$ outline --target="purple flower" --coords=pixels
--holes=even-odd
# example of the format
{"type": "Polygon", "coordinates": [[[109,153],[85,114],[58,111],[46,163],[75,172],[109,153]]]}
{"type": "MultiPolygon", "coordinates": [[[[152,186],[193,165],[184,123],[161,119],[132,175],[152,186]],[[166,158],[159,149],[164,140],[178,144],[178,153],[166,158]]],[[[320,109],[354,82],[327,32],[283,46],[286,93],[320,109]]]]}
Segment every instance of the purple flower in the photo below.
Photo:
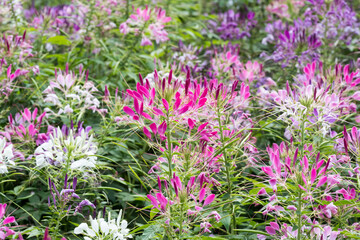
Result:
{"type": "Polygon", "coordinates": [[[283,67],[287,66],[292,62],[298,63],[301,66],[308,62],[320,59],[319,49],[321,42],[317,35],[313,34],[309,35],[307,34],[308,30],[303,27],[295,27],[290,30],[286,30],[282,33],[279,34],[277,43],[275,51],[270,55],[264,54],[263,52],[262,56],[264,56],[266,60],[272,60],[276,62],[281,62],[283,67]]]}
{"type": "Polygon", "coordinates": [[[232,11],[234,10],[229,10],[228,12],[222,13],[218,15],[218,21],[209,21],[210,28],[212,28],[223,40],[240,39],[246,37],[251,37],[250,30],[254,28],[257,23],[258,22],[254,19],[255,13],[250,11],[245,11],[244,13],[236,12],[232,11]]]}
{"type": "Polygon", "coordinates": [[[90,200],[84,199],[86,200],[81,201],[77,207],[75,209],[75,213],[81,211],[83,207],[88,206],[93,207],[91,208],[96,208],[94,204],[89,201],[90,200]]]}

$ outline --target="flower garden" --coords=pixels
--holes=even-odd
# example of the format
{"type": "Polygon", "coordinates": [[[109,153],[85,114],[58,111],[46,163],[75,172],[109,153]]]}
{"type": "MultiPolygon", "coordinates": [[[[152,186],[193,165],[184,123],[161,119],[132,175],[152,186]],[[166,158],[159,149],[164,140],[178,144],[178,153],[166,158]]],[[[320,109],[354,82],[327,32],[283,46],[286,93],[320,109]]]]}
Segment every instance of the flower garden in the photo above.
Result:
{"type": "Polygon", "coordinates": [[[79,239],[96,240],[202,239],[207,240],[250,239],[326,240],[360,239],[360,38],[360,0],[97,0],[0,0],[0,239],[61,240],[79,239]]]}

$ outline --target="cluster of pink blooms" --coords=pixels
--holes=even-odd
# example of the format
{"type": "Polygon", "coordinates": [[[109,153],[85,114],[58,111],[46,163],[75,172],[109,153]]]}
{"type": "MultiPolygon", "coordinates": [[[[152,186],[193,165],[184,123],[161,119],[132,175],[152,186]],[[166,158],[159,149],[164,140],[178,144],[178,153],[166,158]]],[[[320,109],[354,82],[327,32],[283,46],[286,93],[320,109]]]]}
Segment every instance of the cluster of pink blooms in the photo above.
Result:
{"type": "Polygon", "coordinates": [[[216,78],[225,81],[226,79],[237,80],[244,82],[253,86],[254,84],[256,87],[263,86],[272,85],[272,83],[266,81],[264,82],[265,73],[263,72],[263,68],[262,64],[257,61],[247,61],[246,63],[242,62],[239,56],[239,47],[236,45],[227,44],[223,49],[213,49],[215,50],[208,53],[213,55],[210,62],[211,66],[208,73],[210,77],[216,78]]]}
{"type": "MultiPolygon", "coordinates": [[[[254,139],[246,137],[244,128],[251,126],[252,122],[248,115],[243,112],[250,97],[249,86],[236,80],[227,86],[216,79],[204,80],[200,82],[191,79],[189,72],[184,82],[176,78],[171,71],[162,79],[156,70],[150,82],[148,78],[144,79],[140,76],[140,81],[137,85],[135,90],[128,89],[126,93],[124,110],[125,115],[121,116],[122,122],[135,124],[146,135],[148,144],[154,148],[162,154],[148,173],[158,176],[159,190],[155,195],[147,195],[154,207],[163,214],[159,215],[172,227],[179,228],[179,226],[172,226],[172,213],[169,217],[169,212],[178,211],[176,202],[186,203],[187,209],[181,209],[182,214],[187,212],[189,224],[197,222],[203,208],[213,202],[215,195],[210,193],[210,186],[219,186],[219,182],[210,175],[224,170],[224,166],[220,160],[225,155],[216,153],[223,146],[225,138],[245,141],[244,152],[250,156],[256,154],[257,150],[253,145],[254,139]],[[183,174],[189,171],[198,171],[198,178],[191,177],[186,188],[182,187],[183,174]],[[167,197],[161,192],[161,181],[164,181],[167,197]],[[168,187],[168,181],[174,187],[172,192],[168,187]],[[229,123],[224,117],[228,115],[229,123]]],[[[211,223],[204,220],[201,224],[202,233],[210,232],[211,223]]],[[[214,218],[219,222],[220,216],[217,212],[213,212],[204,219],[214,218]]]]}
{"type": "Polygon", "coordinates": [[[152,45],[152,40],[156,41],[156,43],[164,42],[169,40],[168,35],[165,29],[165,24],[171,21],[171,17],[166,17],[166,11],[160,8],[151,9],[146,6],[146,9],[137,8],[134,14],[132,14],[128,20],[120,25],[119,29],[122,34],[126,35],[133,31],[135,36],[141,37],[141,46],[152,45]]]}
{"type": "MultiPolygon", "coordinates": [[[[14,223],[16,222],[15,217],[11,216],[6,216],[5,217],[7,204],[0,204],[0,239],[3,240],[7,239],[9,236],[13,236],[17,234],[16,233],[11,227],[8,226],[12,223],[14,223]]],[[[23,239],[21,235],[21,233],[18,237],[18,239],[22,240],[23,239]]]]}
{"type": "MultiPolygon", "coordinates": [[[[326,236],[333,236],[329,239],[335,239],[340,232],[331,230],[331,227],[326,225],[319,228],[319,222],[334,217],[348,207],[337,203],[343,200],[358,199],[357,194],[353,188],[343,189],[337,190],[339,186],[346,184],[352,184],[337,173],[343,169],[342,165],[350,160],[343,160],[344,155],[340,161],[340,156],[333,156],[326,160],[320,158],[320,152],[314,153],[312,145],[304,145],[302,151],[297,148],[294,151],[294,146],[288,146],[283,142],[279,145],[275,144],[267,149],[269,156],[271,165],[260,168],[267,177],[273,193],[267,193],[266,189],[262,188],[258,191],[257,196],[264,204],[262,213],[265,215],[275,215],[279,219],[288,217],[292,218],[290,227],[284,223],[282,228],[275,222],[271,222],[270,226],[266,227],[266,231],[271,235],[276,235],[281,239],[287,239],[293,237],[297,237],[300,225],[302,235],[309,234],[317,239],[322,239],[326,236]],[[296,218],[292,217],[298,210],[303,211],[309,211],[313,213],[301,215],[296,218]],[[298,228],[293,232],[293,226],[298,228]],[[299,199],[294,203],[292,199],[299,199]],[[309,216],[315,217],[311,220],[309,216]],[[321,199],[324,203],[318,201],[321,199]]],[[[259,235],[259,239],[266,239],[264,235],[259,235]]]]}
{"type": "Polygon", "coordinates": [[[342,115],[356,112],[357,107],[356,102],[360,100],[358,89],[360,81],[360,71],[349,73],[349,64],[344,67],[340,64],[336,65],[334,69],[324,70],[321,62],[314,62],[304,67],[304,74],[299,75],[296,79],[297,84],[292,88],[288,82],[285,89],[262,91],[263,98],[274,103],[274,108],[281,113],[278,117],[278,119],[288,123],[289,125],[286,131],[285,135],[289,140],[292,134],[301,128],[301,123],[304,123],[305,127],[316,125],[324,136],[332,136],[336,135],[332,127],[335,123],[339,121],[342,115]]]}
{"type": "Polygon", "coordinates": [[[290,18],[291,16],[291,14],[298,13],[299,9],[305,5],[304,1],[294,0],[289,1],[285,0],[274,0],[276,1],[272,1],[266,8],[267,11],[276,15],[281,18],[290,18]]]}
{"type": "Polygon", "coordinates": [[[23,112],[16,114],[14,118],[10,113],[9,120],[9,124],[5,127],[5,131],[0,133],[10,141],[14,142],[12,143],[20,142],[23,144],[28,142],[35,143],[38,145],[42,143],[48,139],[48,133],[51,132],[52,128],[50,125],[47,133],[41,133],[41,129],[43,120],[47,114],[45,112],[38,116],[38,110],[39,109],[35,108],[32,113],[27,107],[23,112]]]}
{"type": "MultiPolygon", "coordinates": [[[[353,52],[351,48],[357,47],[360,25],[349,1],[341,0],[328,1],[322,0],[274,0],[267,6],[246,7],[220,13],[215,21],[206,21],[206,29],[195,30],[211,33],[202,46],[180,42],[175,54],[167,51],[172,44],[167,26],[172,20],[161,7],[130,8],[128,0],[97,0],[93,1],[73,0],[71,4],[37,9],[34,4],[28,11],[21,12],[33,30],[28,41],[25,31],[22,35],[10,34],[24,28],[14,8],[19,1],[0,1],[0,22],[4,22],[10,30],[0,38],[0,102],[8,119],[0,133],[0,174],[6,184],[6,194],[14,194],[14,204],[28,199],[21,195],[28,191],[26,182],[20,176],[27,174],[33,179],[48,179],[48,205],[52,215],[59,217],[55,231],[52,224],[57,220],[50,220],[43,239],[51,240],[52,230],[56,234],[55,239],[62,237],[58,231],[66,218],[87,208],[95,209],[108,193],[98,194],[100,190],[113,191],[118,187],[100,186],[108,179],[116,183],[142,183],[141,192],[129,184],[129,195],[142,198],[141,209],[149,212],[148,227],[135,229],[134,233],[161,228],[156,234],[165,234],[168,239],[206,238],[220,230],[227,234],[235,235],[237,230],[248,231],[259,239],[303,239],[330,240],[351,238],[360,232],[360,224],[355,221],[359,216],[360,193],[360,133],[358,109],[360,98],[360,58],[337,60],[338,46],[353,52]],[[123,159],[118,160],[110,147],[124,137],[123,132],[137,134],[127,142],[139,138],[146,142],[144,147],[146,167],[138,166],[139,175],[132,167],[127,179],[114,178],[118,169],[111,169],[110,160],[117,164],[123,163],[123,159]],[[122,92],[117,89],[112,96],[107,85],[103,94],[98,90],[106,84],[116,84],[111,77],[124,72],[133,74],[132,68],[120,69],[131,65],[138,69],[132,55],[152,56],[158,55],[158,43],[171,42],[163,48],[167,59],[175,62],[162,65],[158,61],[147,76],[139,74],[139,80],[122,92]],[[74,57],[73,65],[81,61],[90,68],[86,72],[81,64],[77,71],[55,69],[53,77],[48,77],[45,72],[30,81],[21,81],[40,71],[36,61],[50,69],[63,62],[60,56],[74,57]],[[15,105],[23,92],[31,92],[34,87],[43,98],[35,99],[35,95],[27,96],[17,106],[28,100],[38,107],[22,107],[17,111],[4,109],[15,105]],[[266,224],[256,225],[242,220],[242,208],[247,205],[266,224]],[[102,81],[95,74],[96,81],[89,81],[89,72],[98,66],[100,73],[113,72],[102,81]],[[265,30],[258,35],[260,14],[259,7],[268,12],[265,30]],[[123,60],[116,59],[120,54],[114,50],[130,43],[131,48],[126,49],[123,60]],[[286,74],[276,73],[270,64],[283,67],[286,74]],[[250,37],[261,37],[267,34],[261,43],[254,43],[250,37]],[[96,200],[92,202],[79,196],[81,191],[96,200]],[[118,28],[123,37],[120,42],[117,34],[108,30],[118,28]],[[84,176],[81,190],[77,183],[80,173],[84,176]],[[253,55],[263,48],[268,50],[255,59],[253,55]],[[43,53],[43,48],[57,53],[49,56],[43,53]],[[83,120],[94,124],[94,128],[83,126],[83,120]],[[11,189],[20,181],[24,189],[11,189]],[[102,49],[114,55],[98,55],[102,49]],[[109,39],[102,34],[109,31],[113,36],[109,39]],[[325,46],[329,48],[329,54],[323,55],[325,46]],[[13,16],[4,17],[9,10],[13,16]],[[87,189],[96,189],[88,194],[87,189]]],[[[125,239],[131,237],[126,221],[122,223],[120,213],[117,221],[90,218],[91,225],[80,223],[75,232],[99,239],[125,239]]],[[[15,232],[16,218],[6,213],[7,204],[0,204],[0,240],[8,238],[23,239],[22,234],[15,232]]],[[[161,4],[177,18],[173,7],[161,4]]],[[[39,217],[41,222],[47,222],[48,212],[39,217]]],[[[120,147],[132,154],[130,145],[120,147]]],[[[189,43],[180,33],[177,37],[189,43]]],[[[204,6],[206,11],[206,1],[200,1],[204,6]]],[[[136,163],[138,155],[132,158],[136,163]]]]}
{"type": "MultiPolygon", "coordinates": [[[[185,212],[187,217],[183,219],[184,225],[182,231],[188,231],[191,225],[198,221],[202,221],[200,224],[203,232],[212,232],[208,229],[212,226],[209,222],[212,218],[218,222],[222,217],[215,211],[213,211],[209,214],[203,211],[205,207],[211,204],[215,200],[215,195],[210,192],[211,183],[208,182],[209,179],[203,174],[201,174],[197,177],[191,177],[185,189],[182,184],[180,178],[174,174],[174,175],[170,183],[175,194],[172,194],[169,188],[169,183],[165,180],[161,180],[158,175],[158,184],[159,190],[154,190],[155,196],[148,194],[147,196],[153,205],[153,209],[159,210],[160,215],[165,220],[165,224],[170,225],[170,220],[174,214],[174,211],[179,211],[176,207],[180,204],[186,206],[180,210],[182,216],[185,212]],[[165,189],[162,188],[162,184],[164,184],[165,189]],[[165,192],[165,195],[161,192],[165,192]],[[168,194],[168,197],[164,196],[168,194]],[[210,187],[207,187],[208,184],[210,187]]],[[[176,232],[180,231],[179,227],[175,231],[176,232]]]]}
{"type": "Polygon", "coordinates": [[[6,36],[5,33],[0,39],[0,56],[2,56],[0,63],[0,95],[4,96],[9,97],[14,88],[16,79],[21,76],[27,76],[32,71],[34,75],[39,73],[39,66],[27,66],[26,61],[34,56],[33,47],[30,42],[26,40],[26,32],[24,32],[22,36],[14,35],[10,35],[6,36]],[[13,69],[16,67],[15,72],[13,69]]]}

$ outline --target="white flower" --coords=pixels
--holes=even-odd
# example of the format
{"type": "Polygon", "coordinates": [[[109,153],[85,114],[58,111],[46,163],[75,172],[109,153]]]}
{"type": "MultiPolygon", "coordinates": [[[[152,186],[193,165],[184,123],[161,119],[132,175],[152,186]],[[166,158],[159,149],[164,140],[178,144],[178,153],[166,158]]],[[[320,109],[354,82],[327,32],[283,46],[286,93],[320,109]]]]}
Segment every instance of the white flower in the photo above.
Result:
{"type": "Polygon", "coordinates": [[[51,103],[59,110],[54,110],[50,113],[59,116],[63,114],[81,114],[87,109],[95,111],[100,106],[100,102],[93,94],[99,91],[98,90],[91,81],[87,81],[83,82],[85,72],[81,72],[78,76],[71,72],[66,73],[58,71],[54,81],[50,81],[50,86],[47,87],[43,93],[45,96],[43,101],[51,103]]]}
{"type": "Polygon", "coordinates": [[[129,234],[130,230],[127,227],[127,220],[121,220],[121,210],[116,220],[111,218],[110,212],[108,216],[108,221],[101,217],[100,212],[97,219],[93,219],[90,215],[90,226],[86,223],[81,223],[78,227],[74,229],[74,233],[78,235],[85,235],[84,238],[86,240],[110,239],[115,240],[125,240],[133,237],[129,234]]]}
{"type": "Polygon", "coordinates": [[[10,145],[6,146],[6,139],[4,138],[0,138],[0,174],[6,173],[8,172],[7,168],[7,164],[15,165],[15,163],[13,160],[14,156],[12,148],[13,148],[12,144],[8,144],[10,145]]]}
{"type": "Polygon", "coordinates": [[[69,130],[69,135],[64,135],[60,128],[56,128],[50,136],[50,140],[42,144],[35,150],[36,162],[36,166],[40,168],[51,165],[56,166],[63,166],[70,164],[70,169],[77,170],[82,170],[91,169],[96,167],[96,162],[97,158],[95,155],[97,151],[97,145],[93,140],[93,136],[88,136],[88,135],[83,128],[80,133],[76,134],[73,130],[69,130]]]}

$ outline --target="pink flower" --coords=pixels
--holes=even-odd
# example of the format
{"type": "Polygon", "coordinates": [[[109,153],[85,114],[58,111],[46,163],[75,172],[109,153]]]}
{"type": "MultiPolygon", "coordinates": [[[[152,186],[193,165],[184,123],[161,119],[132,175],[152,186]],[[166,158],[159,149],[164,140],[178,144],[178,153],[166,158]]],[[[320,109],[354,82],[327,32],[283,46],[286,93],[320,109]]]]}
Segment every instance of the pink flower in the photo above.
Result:
{"type": "Polygon", "coordinates": [[[271,235],[275,235],[276,234],[276,230],[272,227],[271,226],[267,226],[266,228],[265,226],[265,230],[271,235]]]}
{"type": "Polygon", "coordinates": [[[162,8],[159,8],[154,11],[157,12],[157,21],[161,23],[166,23],[171,21],[171,17],[167,17],[166,15],[166,11],[161,9],[162,8]]]}
{"type": "MultiPolygon", "coordinates": [[[[5,240],[8,236],[15,235],[15,231],[13,231],[10,227],[6,226],[4,226],[15,222],[15,218],[12,216],[4,217],[5,215],[7,204],[0,204],[0,238],[1,240],[5,240]]],[[[22,239],[22,235],[18,236],[22,239]]]]}
{"type": "Polygon", "coordinates": [[[149,39],[145,36],[143,36],[141,42],[141,46],[151,46],[152,44],[151,40],[149,39]]]}
{"type": "Polygon", "coordinates": [[[177,197],[179,192],[180,191],[182,190],[182,184],[179,177],[178,176],[174,176],[174,177],[175,178],[171,179],[171,183],[175,191],[176,195],[177,197]]]}
{"type": "Polygon", "coordinates": [[[219,222],[221,218],[220,214],[216,211],[212,211],[210,214],[209,216],[208,214],[208,219],[210,217],[214,217],[217,222],[219,222]]]}
{"type": "Polygon", "coordinates": [[[148,198],[151,202],[153,206],[153,208],[156,208],[160,210],[164,213],[166,212],[166,209],[168,202],[167,198],[161,193],[156,193],[156,198],[153,196],[149,194],[147,196],[148,198]],[[160,208],[159,206],[160,204],[160,208]]]}
{"type": "Polygon", "coordinates": [[[191,131],[194,127],[195,127],[195,125],[194,121],[190,118],[188,118],[188,125],[191,131]]]}
{"type": "Polygon", "coordinates": [[[212,226],[209,222],[204,222],[200,224],[200,229],[203,229],[204,234],[206,232],[210,233],[212,232],[208,229],[212,226]]]}
{"type": "Polygon", "coordinates": [[[257,195],[263,195],[267,194],[266,190],[264,189],[266,188],[261,188],[257,195]]]}
{"type": "Polygon", "coordinates": [[[136,14],[134,14],[130,15],[130,18],[136,21],[143,21],[145,22],[149,20],[150,18],[150,14],[151,10],[146,6],[146,7],[143,11],[141,8],[137,8],[136,10],[136,14]]]}
{"type": "Polygon", "coordinates": [[[147,128],[145,127],[143,127],[143,131],[146,136],[150,139],[151,139],[151,134],[147,128]]]}
{"type": "Polygon", "coordinates": [[[207,205],[211,204],[215,198],[215,194],[210,194],[205,200],[203,206],[204,207],[207,205]]]}
{"type": "Polygon", "coordinates": [[[169,104],[166,99],[163,98],[162,101],[164,107],[166,111],[169,111],[169,104]]]}
{"type": "Polygon", "coordinates": [[[322,213],[328,218],[331,218],[332,216],[337,214],[337,208],[333,203],[332,201],[329,205],[325,205],[320,208],[322,213]]]}

